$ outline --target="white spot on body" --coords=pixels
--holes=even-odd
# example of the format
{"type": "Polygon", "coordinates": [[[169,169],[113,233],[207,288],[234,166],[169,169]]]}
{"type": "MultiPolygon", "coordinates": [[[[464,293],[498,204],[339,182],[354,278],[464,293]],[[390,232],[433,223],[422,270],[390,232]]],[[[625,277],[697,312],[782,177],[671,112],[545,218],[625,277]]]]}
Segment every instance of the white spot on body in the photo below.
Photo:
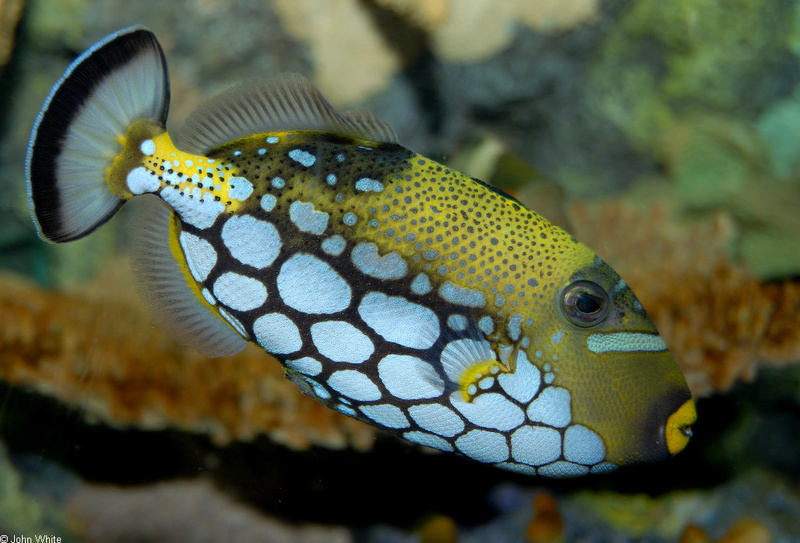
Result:
{"type": "Polygon", "coordinates": [[[457,410],[475,425],[485,428],[507,431],[520,426],[525,420],[525,416],[521,408],[517,406],[498,393],[484,393],[476,397],[470,402],[464,401],[461,391],[455,391],[450,396],[450,402],[453,406],[457,410]]]}
{"type": "Polygon", "coordinates": [[[345,405],[338,405],[333,407],[340,412],[351,417],[356,417],[357,415],[356,411],[350,407],[349,407],[345,405]]]}
{"type": "Polygon", "coordinates": [[[485,335],[490,336],[494,331],[494,320],[490,316],[485,316],[478,320],[478,327],[485,335]]]}
{"type": "Polygon", "coordinates": [[[260,220],[248,215],[230,217],[222,228],[221,236],[224,243],[228,248],[232,256],[240,262],[261,269],[270,266],[278,256],[281,246],[281,241],[277,230],[272,223],[260,220]]]}
{"type": "Polygon", "coordinates": [[[509,471],[520,473],[528,475],[536,475],[536,470],[534,467],[522,464],[519,464],[511,462],[501,463],[495,464],[496,467],[509,471]]]}
{"type": "Polygon", "coordinates": [[[450,452],[454,450],[450,443],[440,437],[423,432],[415,431],[403,433],[403,437],[408,441],[443,451],[450,452]]]}
{"type": "Polygon", "coordinates": [[[428,431],[444,437],[452,437],[462,432],[465,427],[463,420],[453,411],[446,406],[436,403],[410,406],[408,410],[411,417],[420,427],[428,431]]]}
{"type": "Polygon", "coordinates": [[[561,437],[558,431],[551,428],[536,426],[525,426],[515,431],[511,437],[511,454],[516,461],[533,466],[541,466],[557,460],[561,455],[561,437]]]}
{"type": "Polygon", "coordinates": [[[357,219],[356,215],[350,212],[347,212],[343,217],[343,221],[345,225],[351,226],[355,225],[357,221],[357,219]]]}
{"type": "Polygon", "coordinates": [[[472,430],[457,439],[455,444],[458,450],[465,455],[480,462],[487,463],[491,463],[502,462],[508,459],[509,453],[505,436],[499,433],[481,430],[472,430]]]}
{"type": "Polygon", "coordinates": [[[210,305],[214,306],[218,302],[214,298],[210,291],[206,288],[202,289],[202,294],[204,298],[210,305]]]}
{"type": "Polygon", "coordinates": [[[575,477],[585,475],[589,472],[589,468],[581,465],[563,461],[558,461],[538,469],[538,473],[543,476],[560,478],[563,477],[575,477]]]}
{"type": "Polygon", "coordinates": [[[618,466],[612,463],[608,462],[603,462],[596,465],[591,468],[591,473],[596,474],[607,473],[616,470],[618,466]]]}
{"type": "Polygon", "coordinates": [[[355,189],[358,190],[367,192],[369,191],[376,192],[380,192],[384,190],[384,185],[380,182],[376,180],[369,178],[362,178],[357,180],[355,184],[355,189]]]}
{"type": "Polygon", "coordinates": [[[392,252],[382,257],[379,256],[377,244],[371,243],[359,243],[353,249],[351,253],[351,259],[355,266],[366,275],[379,279],[390,280],[400,279],[406,275],[408,269],[405,260],[396,252],[392,252]]]}
{"type": "Polygon", "coordinates": [[[316,162],[316,157],[312,154],[306,151],[299,149],[294,149],[288,152],[288,156],[293,160],[299,163],[305,167],[310,167],[316,162]]]}
{"type": "Polygon", "coordinates": [[[310,329],[313,342],[320,354],[336,362],[344,362],[356,364],[366,361],[374,351],[374,346],[367,336],[348,322],[342,321],[324,321],[313,324],[310,329]]]}
{"type": "Polygon", "coordinates": [[[404,400],[413,400],[439,397],[444,391],[444,382],[436,373],[432,366],[419,358],[407,355],[390,354],[384,357],[378,364],[379,377],[390,394],[404,400]]]}
{"type": "Polygon", "coordinates": [[[432,287],[429,279],[427,275],[422,272],[415,277],[410,286],[413,293],[418,295],[422,295],[426,294],[431,291],[432,287]]]}
{"type": "Polygon", "coordinates": [[[216,307],[222,317],[244,338],[249,338],[248,334],[239,320],[237,319],[222,307],[216,307]]]}
{"type": "Polygon", "coordinates": [[[302,340],[298,329],[294,322],[284,315],[279,313],[269,313],[258,318],[253,324],[253,331],[257,341],[265,351],[275,354],[289,354],[297,351],[302,348],[302,340]]]}
{"type": "Polygon", "coordinates": [[[362,406],[359,408],[362,413],[380,425],[389,428],[399,429],[409,427],[409,422],[401,409],[393,405],[384,404],[380,405],[374,405],[362,406]]]}
{"type": "Polygon", "coordinates": [[[541,373],[537,367],[530,363],[524,351],[520,351],[517,356],[515,371],[512,373],[506,373],[499,376],[498,381],[500,385],[509,396],[522,403],[526,403],[530,402],[539,390],[541,383],[541,373]]]}
{"type": "Polygon", "coordinates": [[[199,237],[184,231],[180,233],[179,240],[190,272],[196,281],[201,282],[205,281],[208,275],[215,265],[217,261],[217,252],[209,242],[199,237]]]}
{"type": "Polygon", "coordinates": [[[628,332],[619,332],[615,333],[597,333],[590,335],[587,339],[587,348],[591,351],[597,354],[601,354],[609,352],[655,352],[666,351],[667,347],[662,338],[658,335],[642,333],[628,332]]]}
{"type": "Polygon", "coordinates": [[[594,465],[604,460],[606,452],[605,447],[602,439],[598,434],[586,427],[581,425],[573,425],[568,428],[564,435],[564,458],[571,462],[587,465],[594,465]]]}
{"type": "Polygon", "coordinates": [[[312,314],[330,314],[344,310],[350,305],[352,292],[348,284],[331,266],[310,254],[302,253],[297,253],[283,264],[277,279],[278,290],[285,304],[301,312],[312,314]]]}
{"type": "Polygon", "coordinates": [[[377,386],[364,374],[356,370],[341,370],[332,373],[327,382],[330,387],[346,397],[359,401],[376,401],[381,399],[381,393],[377,386]]]}
{"type": "Polygon", "coordinates": [[[434,312],[424,306],[410,302],[403,297],[391,297],[379,292],[369,292],[362,300],[358,308],[358,313],[366,324],[387,341],[415,349],[428,349],[435,343],[439,336],[440,330],[438,318],[434,312]]]}
{"type": "Polygon", "coordinates": [[[562,330],[558,330],[552,337],[551,342],[554,344],[558,344],[562,340],[564,336],[564,331],[562,330]]]}
{"type": "Polygon", "coordinates": [[[460,314],[453,314],[448,317],[447,321],[448,327],[455,331],[463,331],[468,327],[468,322],[465,316],[460,314]]]}
{"type": "Polygon", "coordinates": [[[571,423],[571,397],[568,390],[560,387],[551,386],[544,389],[535,400],[531,402],[527,409],[527,414],[529,419],[534,422],[539,422],[551,426],[561,428],[565,427],[571,423]]]}
{"type": "Polygon", "coordinates": [[[248,311],[259,307],[264,304],[267,298],[267,291],[265,286],[258,280],[238,274],[234,272],[226,272],[219,277],[214,283],[213,288],[213,294],[220,303],[234,310],[241,311],[248,311]]]}
{"type": "Polygon", "coordinates": [[[306,357],[295,360],[288,360],[284,363],[290,370],[309,376],[315,376],[322,372],[322,364],[317,360],[310,357],[306,357]]]}
{"type": "Polygon", "coordinates": [[[508,333],[510,338],[514,341],[519,340],[522,332],[521,326],[522,322],[522,316],[518,313],[514,313],[509,319],[507,326],[508,333]]]}
{"type": "MultiPolygon", "coordinates": [[[[331,399],[331,395],[326,388],[316,381],[306,376],[300,375],[299,378],[310,386],[312,394],[314,394],[318,399],[323,400],[331,399]]],[[[287,374],[288,377],[303,390],[303,388],[291,374],[287,374]]]]}
{"type": "Polygon", "coordinates": [[[278,177],[276,177],[272,179],[271,184],[274,188],[281,189],[285,186],[285,182],[282,178],[278,177]]]}
{"type": "Polygon", "coordinates": [[[244,201],[251,195],[254,189],[252,183],[244,177],[231,177],[228,182],[229,187],[228,190],[228,197],[233,200],[237,200],[244,201]]]}
{"type": "Polygon", "coordinates": [[[274,144],[278,142],[279,140],[280,139],[276,136],[270,136],[266,138],[266,142],[270,144],[274,144]]]}
{"type": "Polygon", "coordinates": [[[214,201],[212,197],[201,200],[196,198],[190,198],[188,194],[181,195],[180,190],[173,186],[169,186],[160,191],[160,195],[162,199],[174,209],[184,222],[200,229],[208,228],[213,225],[217,217],[225,210],[225,206],[220,202],[214,201]]]}
{"type": "Polygon", "coordinates": [[[335,174],[329,174],[326,176],[326,180],[327,184],[332,186],[336,184],[337,180],[337,178],[335,174]]]}
{"type": "Polygon", "coordinates": [[[338,234],[325,239],[321,244],[321,247],[324,252],[332,256],[339,256],[344,250],[346,246],[346,242],[344,238],[338,234]]]}
{"type": "Polygon", "coordinates": [[[315,211],[312,203],[303,203],[299,201],[295,201],[290,205],[289,212],[291,221],[294,222],[300,231],[318,235],[323,234],[327,226],[329,216],[326,212],[315,211]]]}
{"type": "Polygon", "coordinates": [[[460,287],[447,280],[438,290],[440,296],[446,301],[455,304],[470,307],[484,307],[486,304],[486,297],[484,293],[479,291],[460,287]]]}
{"type": "Polygon", "coordinates": [[[154,141],[151,139],[147,139],[142,141],[140,145],[140,150],[144,155],[151,156],[155,154],[156,148],[154,141]]]}
{"type": "Polygon", "coordinates": [[[265,194],[262,198],[260,202],[261,207],[266,211],[269,212],[273,210],[277,202],[276,197],[270,194],[265,194]]]}
{"type": "Polygon", "coordinates": [[[130,171],[126,177],[126,181],[128,188],[133,194],[137,195],[154,192],[160,187],[160,183],[156,175],[155,175],[145,168],[140,166],[130,171]]]}

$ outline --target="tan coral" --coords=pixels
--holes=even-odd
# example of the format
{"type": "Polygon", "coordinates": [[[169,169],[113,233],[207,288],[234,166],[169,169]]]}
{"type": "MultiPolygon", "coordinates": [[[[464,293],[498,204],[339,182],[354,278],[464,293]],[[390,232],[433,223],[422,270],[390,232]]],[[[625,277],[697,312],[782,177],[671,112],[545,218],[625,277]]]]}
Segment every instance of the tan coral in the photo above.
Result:
{"type": "Polygon", "coordinates": [[[306,397],[284,377],[279,362],[252,345],[236,356],[205,360],[193,350],[176,344],[151,323],[149,316],[130,291],[120,287],[131,283],[127,267],[116,265],[92,288],[70,293],[48,291],[13,275],[0,275],[0,378],[14,385],[25,386],[80,408],[89,418],[113,425],[157,429],[168,427],[209,434],[219,445],[234,440],[250,440],[262,433],[293,449],[307,449],[310,445],[368,450],[374,441],[374,429],[331,410],[306,397]]]}
{"type": "Polygon", "coordinates": [[[90,543],[116,541],[243,541],[352,543],[354,537],[345,526],[326,526],[312,523],[292,524],[262,512],[249,505],[236,501],[205,480],[178,480],[135,487],[117,487],[109,485],[80,484],[66,496],[65,515],[76,530],[80,529],[82,540],[90,543]]]}
{"type": "Polygon", "coordinates": [[[550,0],[531,2],[527,0],[510,0],[499,2],[492,0],[452,0],[451,7],[445,20],[431,34],[431,43],[435,53],[440,60],[448,62],[463,63],[478,62],[492,57],[510,45],[515,35],[515,23],[521,23],[533,29],[544,31],[564,31],[593,20],[599,11],[599,2],[595,0],[572,0],[566,1],[550,0]]]}
{"type": "Polygon", "coordinates": [[[356,105],[372,95],[384,90],[401,66],[399,56],[384,39],[377,26],[359,0],[340,0],[333,2],[314,0],[273,0],[273,6],[288,33],[309,47],[314,66],[313,82],[335,106],[344,108],[356,105]]]}
{"type": "Polygon", "coordinates": [[[738,380],[752,380],[759,364],[778,366],[800,362],[800,283],[789,281],[764,285],[745,266],[732,262],[726,253],[736,232],[732,218],[721,211],[709,218],[690,220],[682,218],[679,206],[668,194],[655,193],[645,197],[633,196],[624,201],[610,200],[594,203],[573,203],[569,210],[574,234],[614,267],[632,288],[656,324],[683,370],[694,394],[700,396],[727,389],[738,380]]]}
{"type": "Polygon", "coordinates": [[[415,26],[421,29],[432,30],[439,26],[446,18],[451,8],[452,0],[374,0],[374,3],[382,8],[390,10],[408,20],[415,26]]]}

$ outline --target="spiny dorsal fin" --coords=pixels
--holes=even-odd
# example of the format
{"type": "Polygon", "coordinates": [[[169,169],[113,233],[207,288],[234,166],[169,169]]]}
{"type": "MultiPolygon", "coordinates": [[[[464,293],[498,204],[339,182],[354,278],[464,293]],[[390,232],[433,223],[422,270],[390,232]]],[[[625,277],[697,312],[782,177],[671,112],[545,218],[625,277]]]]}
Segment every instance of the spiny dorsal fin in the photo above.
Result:
{"type": "Polygon", "coordinates": [[[233,355],[241,351],[247,343],[223,319],[211,311],[198,297],[188,284],[186,275],[171,252],[170,226],[174,213],[162,201],[150,195],[135,199],[140,207],[134,226],[131,253],[131,257],[137,289],[152,315],[155,322],[177,342],[193,347],[202,355],[210,357],[233,355]]]}
{"type": "Polygon", "coordinates": [[[337,112],[313,86],[303,76],[290,73],[270,78],[246,81],[212,98],[196,110],[189,118],[178,139],[178,146],[187,152],[203,154],[230,141],[260,133],[305,130],[329,132],[357,137],[367,140],[393,143],[397,142],[394,130],[371,113],[363,112],[348,115],[337,112]]]}

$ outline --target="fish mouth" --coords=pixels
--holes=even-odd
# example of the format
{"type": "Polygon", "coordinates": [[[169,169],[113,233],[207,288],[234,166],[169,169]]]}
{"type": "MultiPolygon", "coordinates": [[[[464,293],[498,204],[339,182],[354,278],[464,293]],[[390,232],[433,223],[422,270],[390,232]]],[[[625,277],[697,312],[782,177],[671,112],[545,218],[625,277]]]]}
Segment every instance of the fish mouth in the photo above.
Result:
{"type": "Polygon", "coordinates": [[[667,448],[670,455],[674,456],[686,447],[692,435],[692,431],[691,427],[695,423],[697,418],[696,409],[694,401],[690,398],[669,416],[665,428],[665,436],[667,448]]]}

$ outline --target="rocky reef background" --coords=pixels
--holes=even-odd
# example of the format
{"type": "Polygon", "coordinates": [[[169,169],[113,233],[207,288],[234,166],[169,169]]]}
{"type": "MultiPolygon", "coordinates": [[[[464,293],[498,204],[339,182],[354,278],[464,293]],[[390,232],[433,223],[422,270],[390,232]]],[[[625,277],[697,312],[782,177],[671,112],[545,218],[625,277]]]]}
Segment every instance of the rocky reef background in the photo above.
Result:
{"type": "Polygon", "coordinates": [[[0,16],[0,411],[0,535],[54,534],[66,541],[517,541],[790,542],[800,538],[800,267],[800,0],[506,0],[140,0],[1,0],[0,16]],[[109,32],[135,23],[153,29],[166,49],[172,84],[170,130],[179,132],[182,121],[202,100],[245,78],[284,71],[306,74],[340,109],[370,109],[393,126],[404,145],[512,192],[526,204],[569,230],[615,267],[637,293],[679,361],[698,400],[699,419],[690,448],[668,463],[585,480],[551,481],[525,478],[398,442],[305,398],[283,376],[277,363],[253,347],[234,357],[208,360],[173,342],[153,326],[136,298],[125,258],[127,211],[89,238],[63,247],[39,241],[30,222],[24,186],[24,155],[32,123],[49,89],[76,55],[109,32]]]}

